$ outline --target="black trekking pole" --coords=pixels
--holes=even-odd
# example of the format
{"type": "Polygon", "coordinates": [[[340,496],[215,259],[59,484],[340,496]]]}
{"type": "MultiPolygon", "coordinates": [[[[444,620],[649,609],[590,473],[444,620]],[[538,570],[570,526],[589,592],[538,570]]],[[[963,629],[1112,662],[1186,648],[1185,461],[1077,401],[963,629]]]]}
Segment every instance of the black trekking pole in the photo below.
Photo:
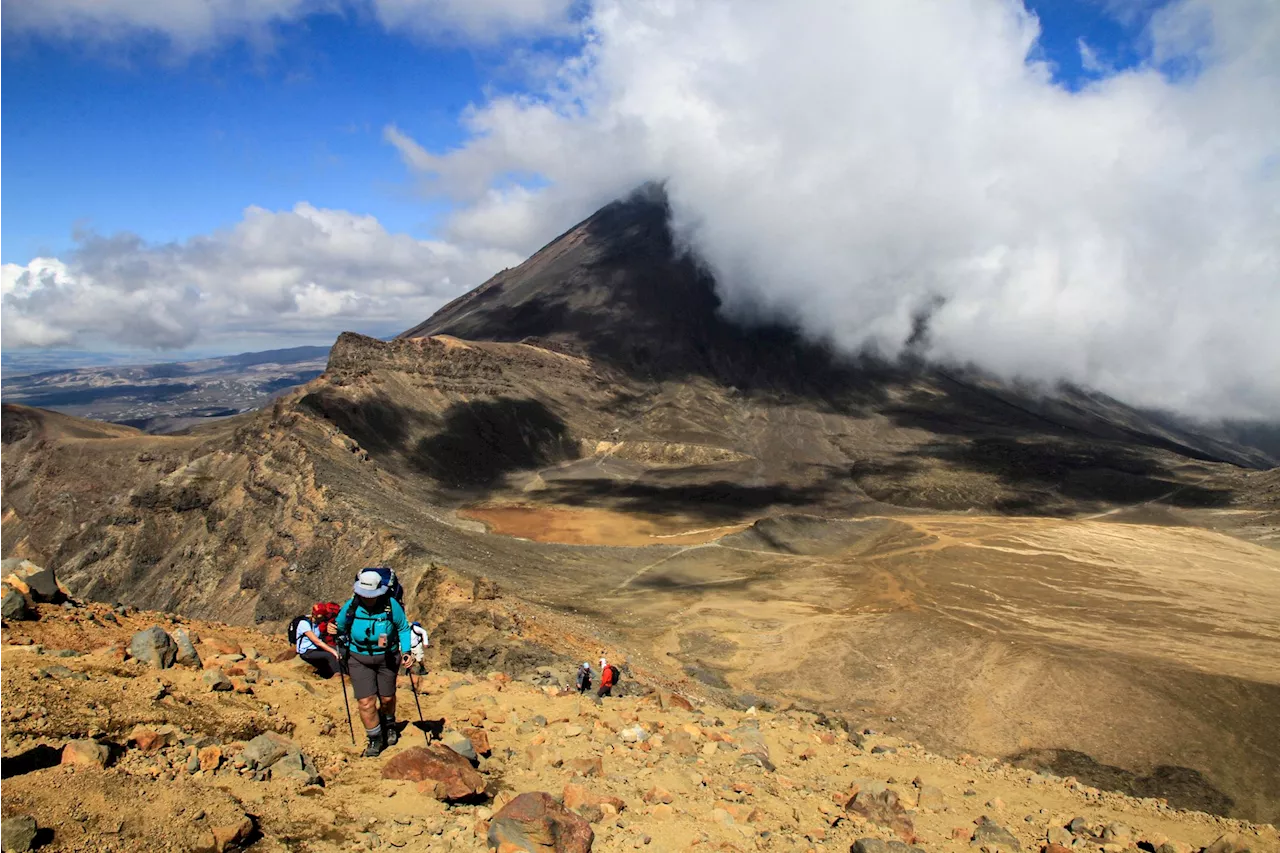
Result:
{"type": "Polygon", "coordinates": [[[411,687],[415,701],[421,729],[428,744],[430,743],[430,735],[427,730],[421,709],[415,680],[411,666],[407,671],[411,682],[411,687]]]}
{"type": "Polygon", "coordinates": [[[345,653],[347,647],[343,646],[344,654],[342,658],[338,661],[338,667],[343,696],[352,744],[356,746],[356,740],[354,734],[354,730],[345,683],[345,676],[347,655],[345,653]]]}

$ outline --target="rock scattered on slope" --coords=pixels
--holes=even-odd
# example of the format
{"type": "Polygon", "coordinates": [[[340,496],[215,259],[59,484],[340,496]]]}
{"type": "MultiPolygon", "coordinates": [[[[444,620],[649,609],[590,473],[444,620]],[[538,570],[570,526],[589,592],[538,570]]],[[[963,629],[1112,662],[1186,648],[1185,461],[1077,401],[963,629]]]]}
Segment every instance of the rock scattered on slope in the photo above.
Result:
{"type": "Polygon", "coordinates": [[[178,647],[171,636],[158,625],[133,634],[128,648],[129,654],[134,658],[156,668],[165,669],[173,666],[178,652],[178,647]]]}
{"type": "Polygon", "coordinates": [[[66,765],[76,765],[103,768],[108,764],[110,757],[110,751],[107,746],[90,739],[79,739],[68,742],[63,749],[60,763],[66,765]]]}
{"type": "Polygon", "coordinates": [[[980,819],[974,831],[971,846],[987,853],[1020,853],[1022,848],[1016,837],[1007,830],[993,821],[984,814],[980,819]]]}
{"type": "Polygon", "coordinates": [[[398,754],[384,765],[381,775],[386,779],[397,779],[419,782],[421,791],[441,800],[450,801],[467,800],[483,794],[485,787],[484,779],[467,760],[450,748],[441,744],[432,744],[426,747],[413,747],[398,754]]]}
{"type": "Polygon", "coordinates": [[[28,815],[14,815],[4,818],[0,823],[0,845],[5,853],[25,853],[34,847],[38,829],[36,820],[28,815]]]}
{"type": "Polygon", "coordinates": [[[499,850],[532,851],[539,853],[590,853],[594,839],[594,833],[589,823],[582,817],[570,811],[545,792],[529,792],[518,795],[492,818],[487,836],[488,845],[499,850]]]}
{"type": "Polygon", "coordinates": [[[0,585],[3,590],[3,596],[0,600],[0,617],[7,622],[14,621],[21,621],[30,618],[32,614],[28,607],[26,598],[21,592],[7,584],[0,585]]]}

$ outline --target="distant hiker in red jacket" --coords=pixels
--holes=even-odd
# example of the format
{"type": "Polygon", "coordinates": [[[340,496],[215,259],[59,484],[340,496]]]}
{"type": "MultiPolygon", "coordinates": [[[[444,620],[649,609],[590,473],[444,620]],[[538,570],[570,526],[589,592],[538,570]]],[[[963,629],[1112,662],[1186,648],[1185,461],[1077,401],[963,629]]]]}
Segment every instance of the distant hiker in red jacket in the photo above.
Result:
{"type": "Polygon", "coordinates": [[[606,661],[602,658],[602,662],[599,687],[597,693],[597,697],[611,696],[611,692],[613,688],[617,683],[619,674],[617,668],[606,661]]]}

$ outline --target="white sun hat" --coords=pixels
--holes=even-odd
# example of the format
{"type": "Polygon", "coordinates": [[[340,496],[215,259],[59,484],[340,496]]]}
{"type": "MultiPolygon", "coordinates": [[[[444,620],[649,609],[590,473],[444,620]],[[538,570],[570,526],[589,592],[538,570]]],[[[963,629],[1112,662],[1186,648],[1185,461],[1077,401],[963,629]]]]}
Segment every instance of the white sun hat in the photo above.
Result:
{"type": "Polygon", "coordinates": [[[384,584],[382,576],[376,570],[366,570],[361,572],[353,586],[354,594],[368,598],[375,598],[379,597],[387,592],[388,586],[384,584]]]}

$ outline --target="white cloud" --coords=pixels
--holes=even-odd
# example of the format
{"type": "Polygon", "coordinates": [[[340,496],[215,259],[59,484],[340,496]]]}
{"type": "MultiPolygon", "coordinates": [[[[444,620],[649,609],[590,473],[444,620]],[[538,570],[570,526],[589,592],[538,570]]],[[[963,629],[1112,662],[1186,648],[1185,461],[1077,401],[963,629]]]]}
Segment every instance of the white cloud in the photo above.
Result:
{"type": "Polygon", "coordinates": [[[586,45],[539,96],[498,97],[465,116],[472,138],[457,151],[427,152],[396,130],[387,132],[408,163],[463,205],[449,231],[528,251],[604,201],[648,178],[665,179],[677,228],[715,272],[729,307],[770,306],[796,316],[810,332],[852,349],[901,352],[916,314],[935,302],[928,341],[931,355],[1035,379],[1077,381],[1137,402],[1219,414],[1280,413],[1280,40],[1280,6],[1268,0],[1180,0],[1150,16],[1148,64],[1105,76],[1074,94],[1054,84],[1048,67],[1030,59],[1039,33],[1037,20],[1014,0],[938,3],[931,0],[808,0],[783,6],[762,0],[597,0],[589,11],[586,45]],[[541,189],[512,188],[511,175],[537,175],[541,189]]]}
{"type": "Polygon", "coordinates": [[[3,344],[7,348],[102,344],[177,350],[195,343],[259,335],[326,337],[346,329],[383,333],[399,331],[431,313],[444,302],[521,258],[499,250],[419,239],[386,231],[375,218],[299,204],[290,211],[274,212],[251,206],[233,228],[180,243],[151,247],[132,235],[108,237],[80,235],[77,246],[64,260],[39,258],[26,265],[6,264],[3,268],[3,344]]]}
{"type": "Polygon", "coordinates": [[[247,0],[44,0],[4,0],[3,9],[5,28],[11,32],[33,32],[58,38],[99,43],[113,43],[144,35],[159,35],[182,55],[210,48],[229,38],[268,39],[273,26],[320,14],[371,14],[386,28],[434,38],[454,37],[477,42],[491,42],[509,36],[541,35],[568,31],[573,0],[247,0]]]}
{"type": "Polygon", "coordinates": [[[495,41],[508,35],[540,34],[568,31],[569,13],[574,0],[371,0],[379,20],[387,29],[402,30],[432,37],[457,34],[479,42],[495,41]]]}

